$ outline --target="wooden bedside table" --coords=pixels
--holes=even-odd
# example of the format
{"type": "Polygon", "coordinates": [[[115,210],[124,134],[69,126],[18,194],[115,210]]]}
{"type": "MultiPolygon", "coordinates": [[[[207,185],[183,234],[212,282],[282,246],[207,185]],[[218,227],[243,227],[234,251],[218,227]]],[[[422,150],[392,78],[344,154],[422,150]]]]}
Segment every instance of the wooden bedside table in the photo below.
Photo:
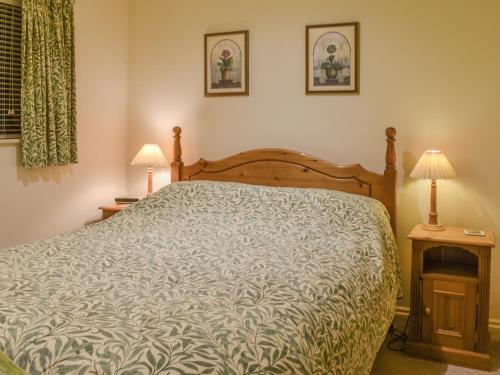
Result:
{"type": "Polygon", "coordinates": [[[417,225],[407,237],[412,240],[412,265],[410,319],[410,334],[406,349],[410,353],[464,366],[487,370],[491,370],[491,359],[487,352],[489,337],[488,329],[489,317],[490,268],[491,248],[495,246],[494,233],[485,231],[486,236],[482,237],[465,236],[463,228],[446,228],[446,230],[433,232],[424,230],[421,225],[417,225]]]}
{"type": "Polygon", "coordinates": [[[122,205],[114,204],[112,205],[102,206],[98,208],[103,211],[102,212],[102,220],[104,220],[119,212],[129,206],[127,205],[122,205]]]}

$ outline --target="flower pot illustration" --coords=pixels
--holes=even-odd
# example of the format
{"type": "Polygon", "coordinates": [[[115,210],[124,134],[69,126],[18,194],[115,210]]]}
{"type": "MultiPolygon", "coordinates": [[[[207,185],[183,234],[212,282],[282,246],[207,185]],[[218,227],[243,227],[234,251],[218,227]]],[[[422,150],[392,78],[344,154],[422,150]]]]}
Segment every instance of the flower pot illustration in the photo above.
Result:
{"type": "Polygon", "coordinates": [[[230,82],[231,80],[231,72],[233,68],[233,58],[231,55],[230,51],[226,50],[223,50],[221,54],[223,56],[219,57],[220,62],[218,62],[218,66],[220,70],[222,78],[221,77],[221,82],[230,82]]]}
{"type": "Polygon", "coordinates": [[[231,80],[231,71],[229,70],[225,70],[221,72],[222,76],[222,80],[224,81],[228,81],[231,80]]]}
{"type": "Polygon", "coordinates": [[[325,70],[326,75],[328,79],[336,79],[338,74],[338,70],[335,67],[331,66],[325,70]]]}
{"type": "Polygon", "coordinates": [[[325,73],[328,81],[333,81],[337,79],[338,73],[342,68],[342,65],[334,59],[336,58],[335,53],[337,49],[335,45],[333,44],[327,47],[327,52],[329,55],[325,61],[321,64],[321,68],[325,70],[325,73]]]}

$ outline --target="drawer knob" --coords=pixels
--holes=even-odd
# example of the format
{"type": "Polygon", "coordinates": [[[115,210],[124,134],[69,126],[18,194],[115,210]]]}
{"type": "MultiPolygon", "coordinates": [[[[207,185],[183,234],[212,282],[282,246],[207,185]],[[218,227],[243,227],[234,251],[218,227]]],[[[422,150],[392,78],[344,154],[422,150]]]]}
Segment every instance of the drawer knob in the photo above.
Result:
{"type": "Polygon", "coordinates": [[[428,307],[427,306],[424,310],[424,311],[427,316],[430,316],[431,314],[431,309],[428,307]]]}

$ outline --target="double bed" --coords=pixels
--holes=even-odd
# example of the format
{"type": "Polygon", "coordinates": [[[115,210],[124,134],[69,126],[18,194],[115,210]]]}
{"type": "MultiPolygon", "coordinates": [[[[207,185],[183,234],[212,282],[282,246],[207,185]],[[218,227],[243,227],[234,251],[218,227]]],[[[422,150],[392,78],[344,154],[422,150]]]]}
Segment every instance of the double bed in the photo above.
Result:
{"type": "Polygon", "coordinates": [[[104,221],[48,240],[0,251],[0,373],[11,374],[368,374],[394,315],[400,285],[398,257],[393,231],[395,227],[395,130],[387,129],[386,168],[384,174],[368,172],[359,165],[339,166],[296,152],[274,149],[255,150],[213,162],[202,160],[185,167],[181,159],[180,128],[174,128],[173,184],[104,221]]]}

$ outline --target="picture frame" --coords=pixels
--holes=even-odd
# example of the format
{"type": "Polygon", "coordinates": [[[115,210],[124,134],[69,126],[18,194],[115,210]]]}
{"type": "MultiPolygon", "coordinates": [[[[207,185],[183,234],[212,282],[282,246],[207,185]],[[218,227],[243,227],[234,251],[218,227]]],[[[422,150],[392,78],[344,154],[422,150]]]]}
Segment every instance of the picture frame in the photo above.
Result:
{"type": "Polygon", "coordinates": [[[206,97],[215,96],[249,96],[249,30],[239,31],[205,34],[204,39],[204,93],[206,97]]]}
{"type": "Polygon", "coordinates": [[[306,25],[306,94],[355,94],[359,93],[359,22],[352,22],[350,23],[344,23],[317,25],[306,25]]]}

